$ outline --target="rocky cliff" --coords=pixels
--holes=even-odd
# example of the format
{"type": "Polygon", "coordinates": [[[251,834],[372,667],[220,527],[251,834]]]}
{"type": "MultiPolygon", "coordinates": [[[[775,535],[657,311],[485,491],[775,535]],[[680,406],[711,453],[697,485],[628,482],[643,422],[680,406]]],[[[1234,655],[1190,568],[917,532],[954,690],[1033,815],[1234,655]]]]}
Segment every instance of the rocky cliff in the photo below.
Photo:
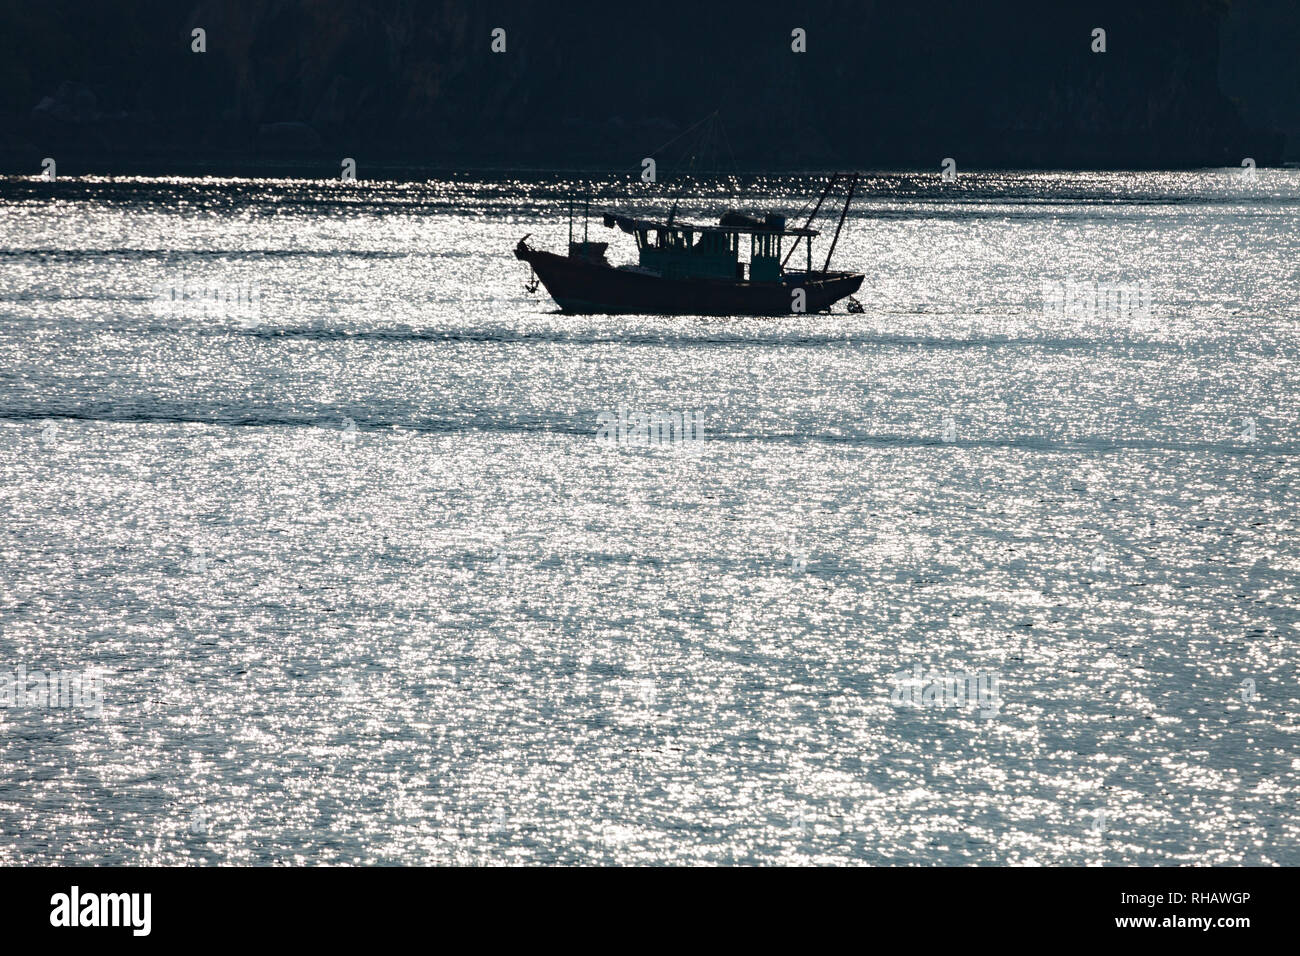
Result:
{"type": "Polygon", "coordinates": [[[1186,166],[1235,165],[1248,154],[1264,165],[1281,160],[1282,137],[1250,128],[1218,86],[1220,33],[1229,5],[1215,1],[1093,4],[1085,12],[1020,1],[902,3],[876,0],[702,4],[697,2],[535,4],[526,0],[343,2],[339,0],[201,1],[190,7],[148,0],[115,10],[67,0],[29,4],[4,0],[0,38],[0,146],[7,172],[59,151],[62,169],[120,166],[142,156],[164,165],[206,162],[228,169],[269,157],[352,157],[426,165],[636,168],[642,156],[702,116],[718,109],[727,134],[726,146],[740,168],[936,166],[943,156],[957,157],[961,167],[1186,166]],[[795,28],[806,31],[806,53],[791,50],[795,28]],[[194,29],[205,30],[206,52],[192,52],[194,29]],[[1095,28],[1105,29],[1106,52],[1093,52],[1095,28]],[[491,49],[496,28],[504,30],[504,53],[491,49]]]}

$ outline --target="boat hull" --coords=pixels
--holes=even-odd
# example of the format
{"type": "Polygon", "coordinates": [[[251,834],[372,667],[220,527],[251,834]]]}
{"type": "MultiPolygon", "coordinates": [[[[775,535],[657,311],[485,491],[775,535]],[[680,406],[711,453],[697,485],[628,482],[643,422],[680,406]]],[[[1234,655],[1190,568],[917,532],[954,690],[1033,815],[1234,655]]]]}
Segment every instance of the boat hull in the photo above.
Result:
{"type": "Polygon", "coordinates": [[[856,292],[864,278],[861,274],[842,272],[812,273],[790,273],[777,283],[695,278],[674,279],[644,272],[628,270],[524,247],[515,249],[516,258],[528,262],[562,311],[577,314],[648,314],[746,316],[788,315],[795,311],[795,289],[804,289],[804,312],[814,313],[828,310],[832,304],[856,292]]]}

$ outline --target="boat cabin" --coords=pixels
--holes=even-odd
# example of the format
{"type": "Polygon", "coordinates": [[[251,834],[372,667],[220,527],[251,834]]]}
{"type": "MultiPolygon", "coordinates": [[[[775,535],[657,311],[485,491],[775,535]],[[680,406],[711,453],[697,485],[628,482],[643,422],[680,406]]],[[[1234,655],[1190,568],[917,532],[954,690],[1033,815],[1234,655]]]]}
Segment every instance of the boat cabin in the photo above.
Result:
{"type": "Polygon", "coordinates": [[[707,278],[756,282],[779,282],[783,279],[782,254],[783,240],[785,236],[807,237],[808,269],[811,273],[811,239],[818,234],[815,229],[786,229],[784,216],[771,214],[761,220],[728,212],[716,226],[646,220],[607,214],[603,218],[606,227],[617,227],[635,236],[639,253],[639,265],[669,278],[707,278]],[[740,253],[742,236],[749,236],[748,277],[740,253]]]}

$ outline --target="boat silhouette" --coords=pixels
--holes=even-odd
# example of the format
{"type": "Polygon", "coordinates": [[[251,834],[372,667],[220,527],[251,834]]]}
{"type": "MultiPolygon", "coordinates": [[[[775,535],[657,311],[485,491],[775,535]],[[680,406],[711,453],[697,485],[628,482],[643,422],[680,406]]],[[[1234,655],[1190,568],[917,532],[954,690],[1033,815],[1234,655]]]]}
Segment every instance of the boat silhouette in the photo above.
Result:
{"type": "Polygon", "coordinates": [[[722,214],[716,225],[682,222],[670,214],[666,221],[603,213],[603,224],[635,237],[639,258],[635,265],[612,266],[607,257],[608,243],[587,241],[585,219],[583,241],[574,241],[572,202],[567,256],[532,248],[524,235],[513,250],[516,257],[526,263],[563,312],[579,314],[683,314],[721,316],[769,316],[822,312],[857,291],[865,277],[859,273],[829,270],[829,263],[849,209],[858,176],[849,177],[848,194],[821,270],[813,269],[812,242],[820,233],[809,226],[838,175],[832,176],[804,227],[788,227],[784,216],[770,213],[760,218],[733,212],[722,214]],[[802,241],[805,247],[805,269],[789,270],[785,266],[802,241]],[[750,243],[748,264],[739,257],[744,236],[750,243]],[[795,239],[783,256],[785,241],[795,239]]]}

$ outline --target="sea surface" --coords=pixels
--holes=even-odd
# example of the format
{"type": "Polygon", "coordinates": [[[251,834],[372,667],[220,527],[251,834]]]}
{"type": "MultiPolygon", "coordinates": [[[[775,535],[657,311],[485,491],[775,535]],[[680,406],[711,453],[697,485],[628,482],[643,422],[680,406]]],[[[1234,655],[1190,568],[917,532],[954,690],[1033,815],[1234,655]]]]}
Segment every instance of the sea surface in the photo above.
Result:
{"type": "MultiPolygon", "coordinates": [[[[1297,539],[1300,465],[1300,170],[1172,173],[867,173],[831,264],[864,272],[860,312],[767,319],[563,316],[511,252],[516,241],[563,251],[571,196],[598,208],[667,213],[671,188],[510,173],[421,182],[114,178],[0,178],[0,864],[698,864],[1049,865],[1300,864],[1300,621],[1297,539]],[[689,413],[703,428],[682,433],[597,432],[603,421],[689,413]],[[33,673],[71,673],[77,692],[34,693],[33,673]]],[[[698,183],[676,209],[678,219],[710,220],[727,207],[798,215],[824,182],[816,177],[755,177],[698,183]]],[[[635,257],[630,238],[592,218],[586,228],[618,264],[635,257]]],[[[833,193],[818,222],[829,234],[839,209],[833,193]]]]}

